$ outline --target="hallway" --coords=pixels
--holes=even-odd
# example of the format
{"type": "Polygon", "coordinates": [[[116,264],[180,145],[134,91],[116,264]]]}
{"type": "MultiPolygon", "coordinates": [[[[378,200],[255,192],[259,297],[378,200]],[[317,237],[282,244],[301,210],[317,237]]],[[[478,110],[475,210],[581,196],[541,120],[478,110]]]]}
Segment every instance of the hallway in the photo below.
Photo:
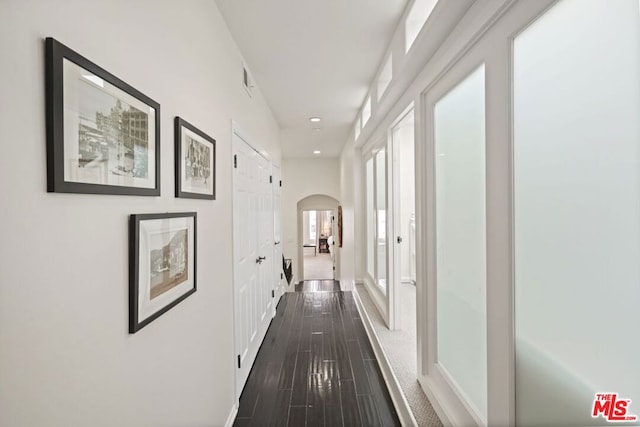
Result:
{"type": "Polygon", "coordinates": [[[389,426],[400,425],[351,292],[341,292],[337,281],[307,281],[295,287],[297,291],[283,295],[241,396],[239,409],[234,426],[266,425],[313,426],[389,426]]]}
{"type": "Polygon", "coordinates": [[[304,281],[330,280],[333,279],[334,272],[333,271],[333,261],[330,253],[316,253],[310,254],[304,253],[304,281]]]}

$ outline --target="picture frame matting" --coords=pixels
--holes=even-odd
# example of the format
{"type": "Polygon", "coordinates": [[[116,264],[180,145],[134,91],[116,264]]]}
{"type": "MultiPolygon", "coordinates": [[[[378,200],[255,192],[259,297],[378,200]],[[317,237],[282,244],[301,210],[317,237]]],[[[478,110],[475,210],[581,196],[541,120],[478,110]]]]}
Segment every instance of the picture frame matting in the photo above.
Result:
{"type": "Polygon", "coordinates": [[[182,118],[176,116],[174,121],[175,143],[175,196],[181,198],[189,198],[215,200],[216,168],[216,141],[211,137],[182,118]]]}
{"type": "Polygon", "coordinates": [[[197,291],[197,212],[186,212],[184,213],[136,214],[130,215],[129,226],[129,332],[134,333],[146,326],[197,291]]]}
{"type": "Polygon", "coordinates": [[[47,165],[47,192],[160,196],[160,104],[73,50],[49,36],[45,41],[45,77],[47,165]]]}

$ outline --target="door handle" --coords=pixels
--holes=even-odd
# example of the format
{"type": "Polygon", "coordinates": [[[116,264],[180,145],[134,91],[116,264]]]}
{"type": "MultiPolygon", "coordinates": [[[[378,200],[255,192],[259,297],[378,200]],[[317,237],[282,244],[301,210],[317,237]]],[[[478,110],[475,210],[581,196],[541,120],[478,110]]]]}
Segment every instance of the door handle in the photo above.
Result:
{"type": "Polygon", "coordinates": [[[398,236],[397,239],[397,243],[402,243],[403,240],[402,237],[398,236]]]}
{"type": "Polygon", "coordinates": [[[256,260],[256,263],[260,264],[267,258],[263,256],[259,256],[256,260]]]}
{"type": "Polygon", "coordinates": [[[280,241],[276,241],[275,243],[274,241],[274,245],[279,245],[280,243],[280,241]]]}

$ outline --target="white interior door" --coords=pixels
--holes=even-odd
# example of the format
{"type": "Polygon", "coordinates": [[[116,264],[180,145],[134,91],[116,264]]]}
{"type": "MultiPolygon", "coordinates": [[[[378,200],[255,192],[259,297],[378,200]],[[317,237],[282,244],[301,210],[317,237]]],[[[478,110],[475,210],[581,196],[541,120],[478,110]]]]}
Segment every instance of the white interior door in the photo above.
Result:
{"type": "Polygon", "coordinates": [[[274,244],[273,235],[273,222],[271,164],[256,152],[257,159],[256,163],[258,179],[257,183],[259,206],[259,226],[257,231],[258,245],[258,256],[256,259],[261,300],[258,309],[261,326],[266,321],[267,327],[274,313],[274,307],[273,303],[274,295],[273,264],[273,248],[274,244]]]}
{"type": "Polygon", "coordinates": [[[273,262],[273,274],[275,286],[275,296],[273,306],[273,310],[284,292],[284,277],[282,265],[282,238],[281,215],[281,172],[278,166],[272,165],[273,187],[273,231],[274,239],[273,262]]]}
{"type": "Polygon", "coordinates": [[[237,356],[236,397],[239,397],[273,314],[273,249],[273,219],[271,185],[269,181],[270,165],[268,161],[249,146],[243,138],[234,133],[233,138],[234,160],[233,178],[234,242],[234,309],[235,343],[237,356]]]}

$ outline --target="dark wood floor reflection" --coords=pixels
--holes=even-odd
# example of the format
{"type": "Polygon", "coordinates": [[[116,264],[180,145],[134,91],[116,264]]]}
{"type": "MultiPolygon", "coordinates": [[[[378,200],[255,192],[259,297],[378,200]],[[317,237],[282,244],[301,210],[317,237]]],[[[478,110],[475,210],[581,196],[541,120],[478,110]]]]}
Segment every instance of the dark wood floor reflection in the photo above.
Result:
{"type": "Polygon", "coordinates": [[[287,293],[282,297],[241,396],[239,410],[234,426],[399,426],[400,424],[351,293],[339,291],[339,284],[333,281],[308,286],[319,289],[338,286],[337,291],[303,292],[287,293]]]}
{"type": "Polygon", "coordinates": [[[335,291],[339,291],[341,290],[339,281],[333,280],[309,280],[303,281],[295,285],[295,292],[316,292],[335,291]]]}

